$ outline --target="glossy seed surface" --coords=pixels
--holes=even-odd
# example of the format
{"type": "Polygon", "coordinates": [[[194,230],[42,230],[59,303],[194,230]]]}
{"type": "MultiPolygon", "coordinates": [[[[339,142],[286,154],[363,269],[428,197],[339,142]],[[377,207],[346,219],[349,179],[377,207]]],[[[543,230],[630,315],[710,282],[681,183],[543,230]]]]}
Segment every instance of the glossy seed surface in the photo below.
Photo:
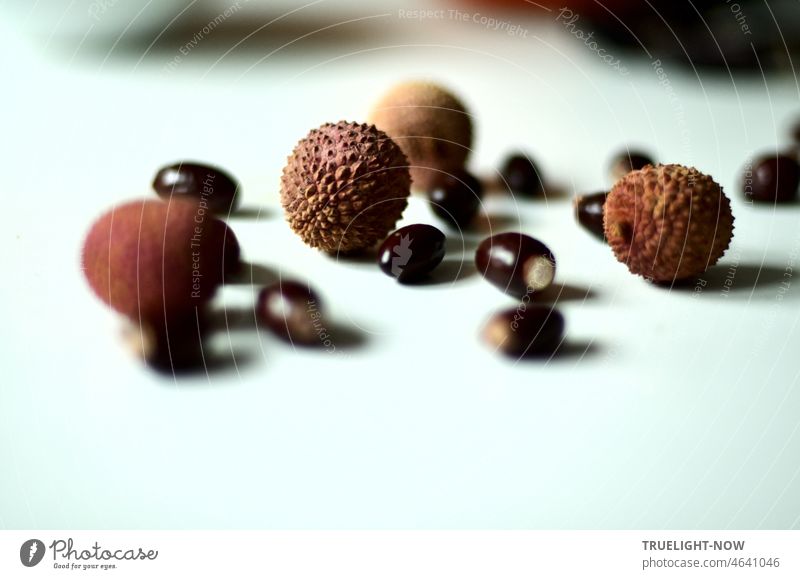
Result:
{"type": "Polygon", "coordinates": [[[650,156],[639,151],[630,151],[626,150],[619,153],[612,159],[609,170],[612,181],[616,182],[630,172],[634,170],[638,170],[648,165],[653,165],[654,161],[650,156]]]}
{"type": "Polygon", "coordinates": [[[390,234],[380,247],[378,255],[379,266],[383,272],[403,283],[419,280],[432,271],[441,263],[445,254],[445,236],[438,228],[425,224],[414,224],[402,228],[390,234]]]}
{"type": "Polygon", "coordinates": [[[204,369],[203,342],[208,330],[207,312],[199,308],[196,312],[167,321],[160,321],[157,325],[146,321],[132,321],[123,326],[122,337],[126,348],[136,357],[147,363],[149,367],[160,372],[175,373],[204,369]]]}
{"type": "Polygon", "coordinates": [[[600,240],[605,240],[603,218],[603,211],[607,194],[605,191],[576,197],[573,204],[576,219],[582,227],[600,240]]]}
{"type": "Polygon", "coordinates": [[[551,307],[528,304],[526,308],[522,306],[500,312],[491,317],[483,329],[483,340],[491,348],[514,358],[552,354],[561,344],[564,334],[565,323],[562,314],[551,307]]]}
{"type": "Polygon", "coordinates": [[[504,163],[501,169],[501,175],[506,185],[513,194],[525,197],[534,197],[542,194],[544,190],[543,182],[539,171],[535,163],[526,155],[517,153],[509,156],[504,163]]]}
{"type": "Polygon", "coordinates": [[[483,187],[479,180],[469,173],[465,172],[443,177],[435,188],[428,192],[432,210],[442,221],[455,230],[462,230],[469,226],[479,211],[483,191],[483,187]]]}
{"type": "Polygon", "coordinates": [[[550,286],[555,275],[556,263],[555,258],[550,249],[543,243],[527,235],[515,232],[499,234],[485,239],[476,250],[475,261],[478,271],[491,283],[503,291],[518,297],[545,289],[550,286]]]}
{"type": "Polygon", "coordinates": [[[229,174],[218,168],[200,163],[188,162],[182,162],[163,167],[157,172],[152,185],[157,194],[164,199],[177,198],[190,198],[207,203],[210,210],[215,213],[222,215],[226,215],[236,209],[239,195],[237,194],[238,184],[229,174]]]}
{"type": "Polygon", "coordinates": [[[256,316],[259,323],[268,328],[278,336],[292,343],[303,345],[317,345],[321,343],[320,334],[324,329],[321,319],[321,303],[315,292],[304,283],[283,280],[261,290],[258,299],[256,309],[256,316]]]}
{"type": "Polygon", "coordinates": [[[781,154],[763,157],[756,161],[751,170],[746,168],[744,178],[744,190],[745,196],[754,201],[768,203],[793,201],[797,199],[800,182],[800,167],[797,160],[788,155],[781,154]]]}

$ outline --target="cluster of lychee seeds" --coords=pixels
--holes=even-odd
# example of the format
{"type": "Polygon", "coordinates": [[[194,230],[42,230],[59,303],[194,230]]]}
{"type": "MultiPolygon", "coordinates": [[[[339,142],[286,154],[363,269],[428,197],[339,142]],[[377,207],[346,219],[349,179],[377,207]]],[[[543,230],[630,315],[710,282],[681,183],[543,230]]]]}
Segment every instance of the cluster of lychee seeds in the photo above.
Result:
{"type": "MultiPolygon", "coordinates": [[[[312,130],[295,146],[282,173],[280,195],[288,225],[307,245],[333,255],[376,253],[378,268],[404,284],[414,284],[432,274],[445,257],[447,235],[434,225],[414,224],[393,231],[413,191],[426,197],[449,236],[474,229],[482,204],[484,184],[466,170],[473,137],[473,120],[461,100],[440,85],[415,81],[394,87],[374,106],[367,123],[333,122],[312,130]]],[[[239,183],[221,168],[185,162],[163,167],[152,182],[159,199],[136,200],[111,209],[94,223],[83,246],[83,271],[96,296],[130,320],[135,348],[153,367],[171,370],[190,368],[203,361],[202,342],[208,327],[207,308],[221,285],[242,271],[239,242],[223,219],[235,214],[241,195],[239,183]]],[[[609,244],[615,256],[633,272],[659,284],[691,279],[716,263],[729,246],[734,230],[729,200],[713,178],[687,166],[656,164],[645,155],[626,152],[611,164],[616,182],[610,191],[575,198],[577,221],[609,244]]],[[[495,313],[484,326],[483,337],[490,347],[513,357],[553,355],[564,340],[564,316],[544,298],[555,277],[556,259],[547,245],[523,232],[503,232],[482,240],[475,253],[475,265],[486,280],[518,300],[518,306],[495,313]]],[[[284,280],[261,289],[253,310],[258,323],[294,345],[322,346],[319,298],[306,282],[284,280]]],[[[752,200],[780,202],[796,198],[800,177],[796,154],[762,158],[749,171],[743,187],[752,200]]],[[[547,195],[538,166],[525,154],[510,154],[499,171],[503,189],[523,199],[547,195]]]]}

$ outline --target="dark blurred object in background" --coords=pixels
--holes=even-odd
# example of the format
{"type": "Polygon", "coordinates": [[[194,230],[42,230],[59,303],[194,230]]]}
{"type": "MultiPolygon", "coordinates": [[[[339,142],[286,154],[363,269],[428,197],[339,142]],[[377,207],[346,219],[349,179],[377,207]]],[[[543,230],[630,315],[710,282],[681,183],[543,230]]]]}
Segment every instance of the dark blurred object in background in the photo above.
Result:
{"type": "Polygon", "coordinates": [[[574,23],[585,32],[594,31],[602,40],[641,52],[643,48],[655,59],[679,61],[692,67],[746,70],[756,72],[763,68],[791,70],[793,61],[800,56],[800,0],[559,0],[499,0],[485,1],[471,0],[471,4],[500,10],[551,11],[556,18],[564,8],[580,18],[574,23]]]}
{"type": "Polygon", "coordinates": [[[410,42],[422,43],[441,38],[441,31],[467,30],[447,9],[497,17],[513,24],[537,23],[584,38],[584,34],[618,54],[627,48],[632,55],[652,61],[678,61],[689,66],[727,73],[727,69],[757,73],[762,69],[788,72],[794,59],[800,59],[800,0],[371,0],[333,0],[304,4],[289,0],[128,0],[74,0],[68,3],[42,0],[34,3],[11,3],[1,17],[42,47],[51,46],[53,54],[91,56],[107,60],[111,55],[134,58],[137,62],[148,56],[157,64],[166,66],[190,58],[210,61],[242,55],[248,60],[267,55],[279,57],[329,51],[333,47],[346,47],[352,51],[386,44],[410,42]],[[439,15],[422,18],[400,17],[401,13],[439,15]]]}

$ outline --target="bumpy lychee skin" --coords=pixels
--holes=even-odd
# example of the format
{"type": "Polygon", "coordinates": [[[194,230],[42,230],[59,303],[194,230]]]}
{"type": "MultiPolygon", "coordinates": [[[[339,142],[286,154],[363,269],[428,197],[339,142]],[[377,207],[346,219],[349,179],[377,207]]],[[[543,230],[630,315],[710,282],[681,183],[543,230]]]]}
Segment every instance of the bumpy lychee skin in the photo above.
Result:
{"type": "Polygon", "coordinates": [[[92,289],[101,300],[130,319],[159,326],[168,320],[184,317],[206,303],[215,293],[225,274],[238,264],[239,246],[234,235],[224,222],[212,216],[207,210],[188,200],[145,200],[130,202],[116,207],[101,216],[91,228],[85,240],[82,255],[84,273],[92,289]]]}
{"type": "Polygon", "coordinates": [[[394,229],[406,206],[410,188],[410,178],[407,159],[396,143],[373,125],[352,123],[341,121],[335,124],[327,123],[312,131],[297,144],[283,171],[281,182],[281,200],[289,226],[307,245],[332,253],[351,253],[370,248],[383,239],[394,229]]]}
{"type": "Polygon", "coordinates": [[[698,275],[717,262],[727,249],[733,234],[733,218],[729,201],[719,185],[710,177],[693,168],[676,165],[649,165],[639,170],[630,172],[616,183],[608,195],[604,211],[604,227],[605,235],[618,260],[626,264],[631,272],[660,283],[682,280],[698,275]]]}
{"type": "Polygon", "coordinates": [[[430,82],[413,81],[399,84],[392,88],[374,105],[369,120],[395,140],[411,162],[411,175],[414,188],[423,191],[431,191],[443,176],[463,169],[471,147],[473,134],[471,118],[461,100],[445,88],[430,82]]]}

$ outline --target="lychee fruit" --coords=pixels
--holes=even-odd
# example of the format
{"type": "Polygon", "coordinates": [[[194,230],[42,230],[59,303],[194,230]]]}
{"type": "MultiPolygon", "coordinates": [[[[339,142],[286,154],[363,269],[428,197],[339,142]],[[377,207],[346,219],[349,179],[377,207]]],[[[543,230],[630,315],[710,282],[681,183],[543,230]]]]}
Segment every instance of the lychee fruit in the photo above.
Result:
{"type": "Polygon", "coordinates": [[[413,81],[399,84],[389,90],[373,107],[369,120],[395,140],[407,156],[411,165],[411,175],[414,188],[423,191],[431,191],[443,176],[463,169],[471,149],[473,133],[471,118],[461,100],[445,88],[430,82],[413,81]]]}
{"type": "Polygon", "coordinates": [[[718,183],[696,169],[673,164],[669,165],[650,165],[627,174],[614,185],[607,197],[604,210],[604,229],[605,235],[618,260],[626,264],[630,271],[658,283],[670,282],[691,278],[703,272],[718,261],[728,247],[733,235],[733,219],[729,200],[718,183]]]}
{"type": "Polygon", "coordinates": [[[335,124],[327,123],[312,131],[297,144],[283,171],[281,182],[281,200],[289,226],[307,245],[332,253],[351,253],[370,248],[383,239],[392,231],[407,205],[410,188],[410,178],[407,159],[398,145],[383,132],[372,125],[341,121],[335,124]]]}
{"type": "Polygon", "coordinates": [[[144,200],[131,202],[115,207],[100,217],[92,226],[85,240],[82,253],[83,270],[91,288],[102,301],[134,321],[144,321],[160,327],[165,321],[184,317],[210,300],[223,280],[225,273],[232,271],[239,261],[239,245],[233,233],[224,222],[216,218],[200,205],[188,200],[144,200]]]}

